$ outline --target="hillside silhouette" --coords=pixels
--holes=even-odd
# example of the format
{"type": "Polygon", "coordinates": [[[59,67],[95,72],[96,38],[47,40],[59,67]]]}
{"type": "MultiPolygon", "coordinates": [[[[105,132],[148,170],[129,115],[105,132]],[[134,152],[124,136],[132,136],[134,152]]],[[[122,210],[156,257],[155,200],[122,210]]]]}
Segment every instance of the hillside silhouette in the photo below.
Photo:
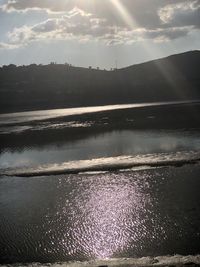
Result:
{"type": "Polygon", "coordinates": [[[191,51],[188,52],[136,65],[121,69],[110,71],[88,68],[73,67],[67,64],[58,64],[40,65],[32,64],[28,66],[19,66],[11,65],[0,67],[0,112],[2,113],[29,110],[76,107],[126,103],[147,102],[200,99],[200,51],[191,51]]]}

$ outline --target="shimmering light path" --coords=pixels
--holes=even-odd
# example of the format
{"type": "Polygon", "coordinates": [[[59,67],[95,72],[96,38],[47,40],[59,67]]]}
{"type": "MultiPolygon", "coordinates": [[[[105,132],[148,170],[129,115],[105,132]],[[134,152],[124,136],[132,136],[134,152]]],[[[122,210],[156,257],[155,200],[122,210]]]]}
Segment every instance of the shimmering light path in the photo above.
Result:
{"type": "Polygon", "coordinates": [[[97,174],[88,174],[61,176],[53,176],[36,178],[15,178],[9,177],[0,179],[0,262],[50,262],[74,260],[84,260],[129,257],[141,257],[147,255],[153,256],[179,254],[197,254],[199,250],[200,221],[199,207],[200,203],[199,194],[199,181],[200,167],[197,165],[192,168],[188,166],[177,168],[170,168],[146,170],[133,172],[128,172],[97,174]]]}

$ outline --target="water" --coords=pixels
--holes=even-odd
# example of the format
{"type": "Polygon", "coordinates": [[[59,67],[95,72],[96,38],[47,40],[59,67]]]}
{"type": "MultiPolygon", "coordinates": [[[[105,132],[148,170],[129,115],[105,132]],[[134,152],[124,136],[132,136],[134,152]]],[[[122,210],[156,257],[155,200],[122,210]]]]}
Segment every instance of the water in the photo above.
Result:
{"type": "MultiPolygon", "coordinates": [[[[186,255],[190,254],[194,255],[199,253],[200,241],[200,215],[199,211],[200,201],[199,194],[200,178],[200,132],[198,126],[191,128],[181,128],[168,130],[154,129],[135,129],[130,116],[128,122],[116,129],[109,121],[105,128],[103,119],[98,129],[95,119],[92,123],[86,120],[58,120],[64,114],[68,116],[72,113],[96,112],[100,109],[93,108],[93,110],[72,110],[59,111],[13,114],[1,115],[0,137],[3,141],[0,145],[0,263],[34,262],[82,261],[128,258],[179,254],[186,255]]],[[[122,106],[102,107],[111,111],[122,106]]],[[[152,115],[147,113],[147,120],[153,120],[152,115]]]]}
{"type": "Polygon", "coordinates": [[[199,189],[200,183],[199,179],[200,167],[197,165],[192,168],[187,166],[179,168],[167,168],[125,172],[52,176],[36,178],[24,178],[2,177],[0,181],[0,262],[52,262],[59,261],[100,259],[122,257],[134,257],[182,254],[197,254],[199,250],[200,238],[199,189]]]}
{"type": "Polygon", "coordinates": [[[192,131],[181,130],[177,131],[156,131],[122,130],[120,131],[114,131],[85,138],[72,141],[67,140],[59,145],[59,140],[55,145],[49,144],[43,147],[35,144],[24,148],[16,145],[14,149],[5,148],[0,155],[0,166],[1,174],[5,168],[6,172],[13,173],[36,173],[42,174],[43,173],[56,171],[70,172],[71,169],[79,171],[90,170],[105,170],[117,165],[122,168],[127,166],[150,165],[161,162],[186,161],[193,159],[200,160],[200,133],[194,130],[192,131]]]}
{"type": "Polygon", "coordinates": [[[136,108],[147,107],[164,106],[171,105],[192,104],[199,103],[200,101],[200,100],[190,100],[188,101],[182,101],[154,102],[150,103],[130,104],[108,105],[104,106],[86,107],[75,108],[59,109],[46,110],[32,111],[22,112],[16,113],[0,114],[0,125],[18,124],[20,123],[45,120],[63,117],[75,115],[81,115],[89,113],[95,113],[97,112],[117,110],[124,109],[136,108]]]}

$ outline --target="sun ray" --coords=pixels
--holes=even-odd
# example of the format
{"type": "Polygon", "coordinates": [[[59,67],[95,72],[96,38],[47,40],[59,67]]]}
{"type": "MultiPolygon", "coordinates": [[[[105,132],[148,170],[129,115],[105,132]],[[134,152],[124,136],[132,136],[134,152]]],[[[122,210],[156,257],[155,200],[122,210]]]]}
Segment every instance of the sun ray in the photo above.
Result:
{"type": "MultiPolygon", "coordinates": [[[[123,4],[121,0],[110,0],[110,1],[117,10],[121,17],[124,22],[129,29],[130,30],[130,34],[135,30],[141,30],[143,29],[139,26],[137,21],[136,20],[125,5],[123,4]]],[[[141,45],[145,51],[148,55],[152,55],[152,52],[148,45],[143,42],[141,42],[141,45]]]]}
{"type": "MultiPolygon", "coordinates": [[[[123,20],[129,28],[131,32],[132,31],[135,30],[140,29],[140,28],[137,22],[134,18],[130,13],[126,6],[120,1],[122,0],[110,0],[110,1],[117,10],[121,16],[123,20]]],[[[160,71],[163,76],[163,77],[174,90],[175,94],[177,94],[179,98],[181,96],[180,92],[177,91],[176,86],[170,78],[170,77],[166,70],[160,65],[161,66],[157,66],[160,70],[160,71]]],[[[146,53],[151,56],[152,54],[156,54],[153,50],[152,46],[151,49],[148,44],[145,44],[145,42],[141,42],[141,45],[146,53]]],[[[173,67],[172,65],[171,68],[173,67]]]]}
{"type": "Polygon", "coordinates": [[[136,26],[137,25],[134,19],[129,12],[126,7],[122,4],[120,0],[110,0],[111,2],[116,8],[120,14],[123,20],[126,24],[128,26],[129,26],[132,31],[136,26]]]}

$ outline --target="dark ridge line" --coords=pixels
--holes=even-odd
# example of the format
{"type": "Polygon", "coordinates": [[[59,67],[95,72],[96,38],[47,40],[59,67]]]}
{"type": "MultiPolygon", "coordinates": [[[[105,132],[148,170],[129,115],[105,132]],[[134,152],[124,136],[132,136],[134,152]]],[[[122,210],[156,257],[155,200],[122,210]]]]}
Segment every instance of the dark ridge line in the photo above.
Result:
{"type": "Polygon", "coordinates": [[[39,67],[56,66],[64,66],[67,68],[75,69],[80,70],[87,70],[103,72],[110,72],[118,70],[118,71],[130,68],[130,67],[139,66],[140,66],[147,63],[151,63],[155,61],[165,60],[168,59],[173,58],[177,56],[184,56],[192,53],[193,54],[199,54],[200,52],[200,50],[196,49],[192,50],[189,50],[178,53],[165,55],[163,56],[156,57],[152,59],[148,59],[143,61],[122,67],[116,69],[111,67],[111,68],[91,66],[79,66],[68,63],[61,63],[51,62],[44,64],[46,63],[33,63],[21,65],[16,64],[12,63],[8,64],[2,64],[0,65],[0,69],[2,69],[6,67],[12,66],[15,68],[35,67],[39,67]]]}
{"type": "Polygon", "coordinates": [[[200,50],[196,49],[195,50],[191,50],[179,53],[173,54],[167,56],[155,58],[154,59],[145,61],[138,63],[126,66],[127,67],[123,67],[116,70],[124,70],[129,69],[133,67],[138,67],[139,65],[139,67],[146,64],[151,63],[153,63],[157,61],[161,62],[160,61],[169,59],[173,58],[177,56],[183,56],[187,55],[191,53],[199,54],[200,52],[200,50]]]}

